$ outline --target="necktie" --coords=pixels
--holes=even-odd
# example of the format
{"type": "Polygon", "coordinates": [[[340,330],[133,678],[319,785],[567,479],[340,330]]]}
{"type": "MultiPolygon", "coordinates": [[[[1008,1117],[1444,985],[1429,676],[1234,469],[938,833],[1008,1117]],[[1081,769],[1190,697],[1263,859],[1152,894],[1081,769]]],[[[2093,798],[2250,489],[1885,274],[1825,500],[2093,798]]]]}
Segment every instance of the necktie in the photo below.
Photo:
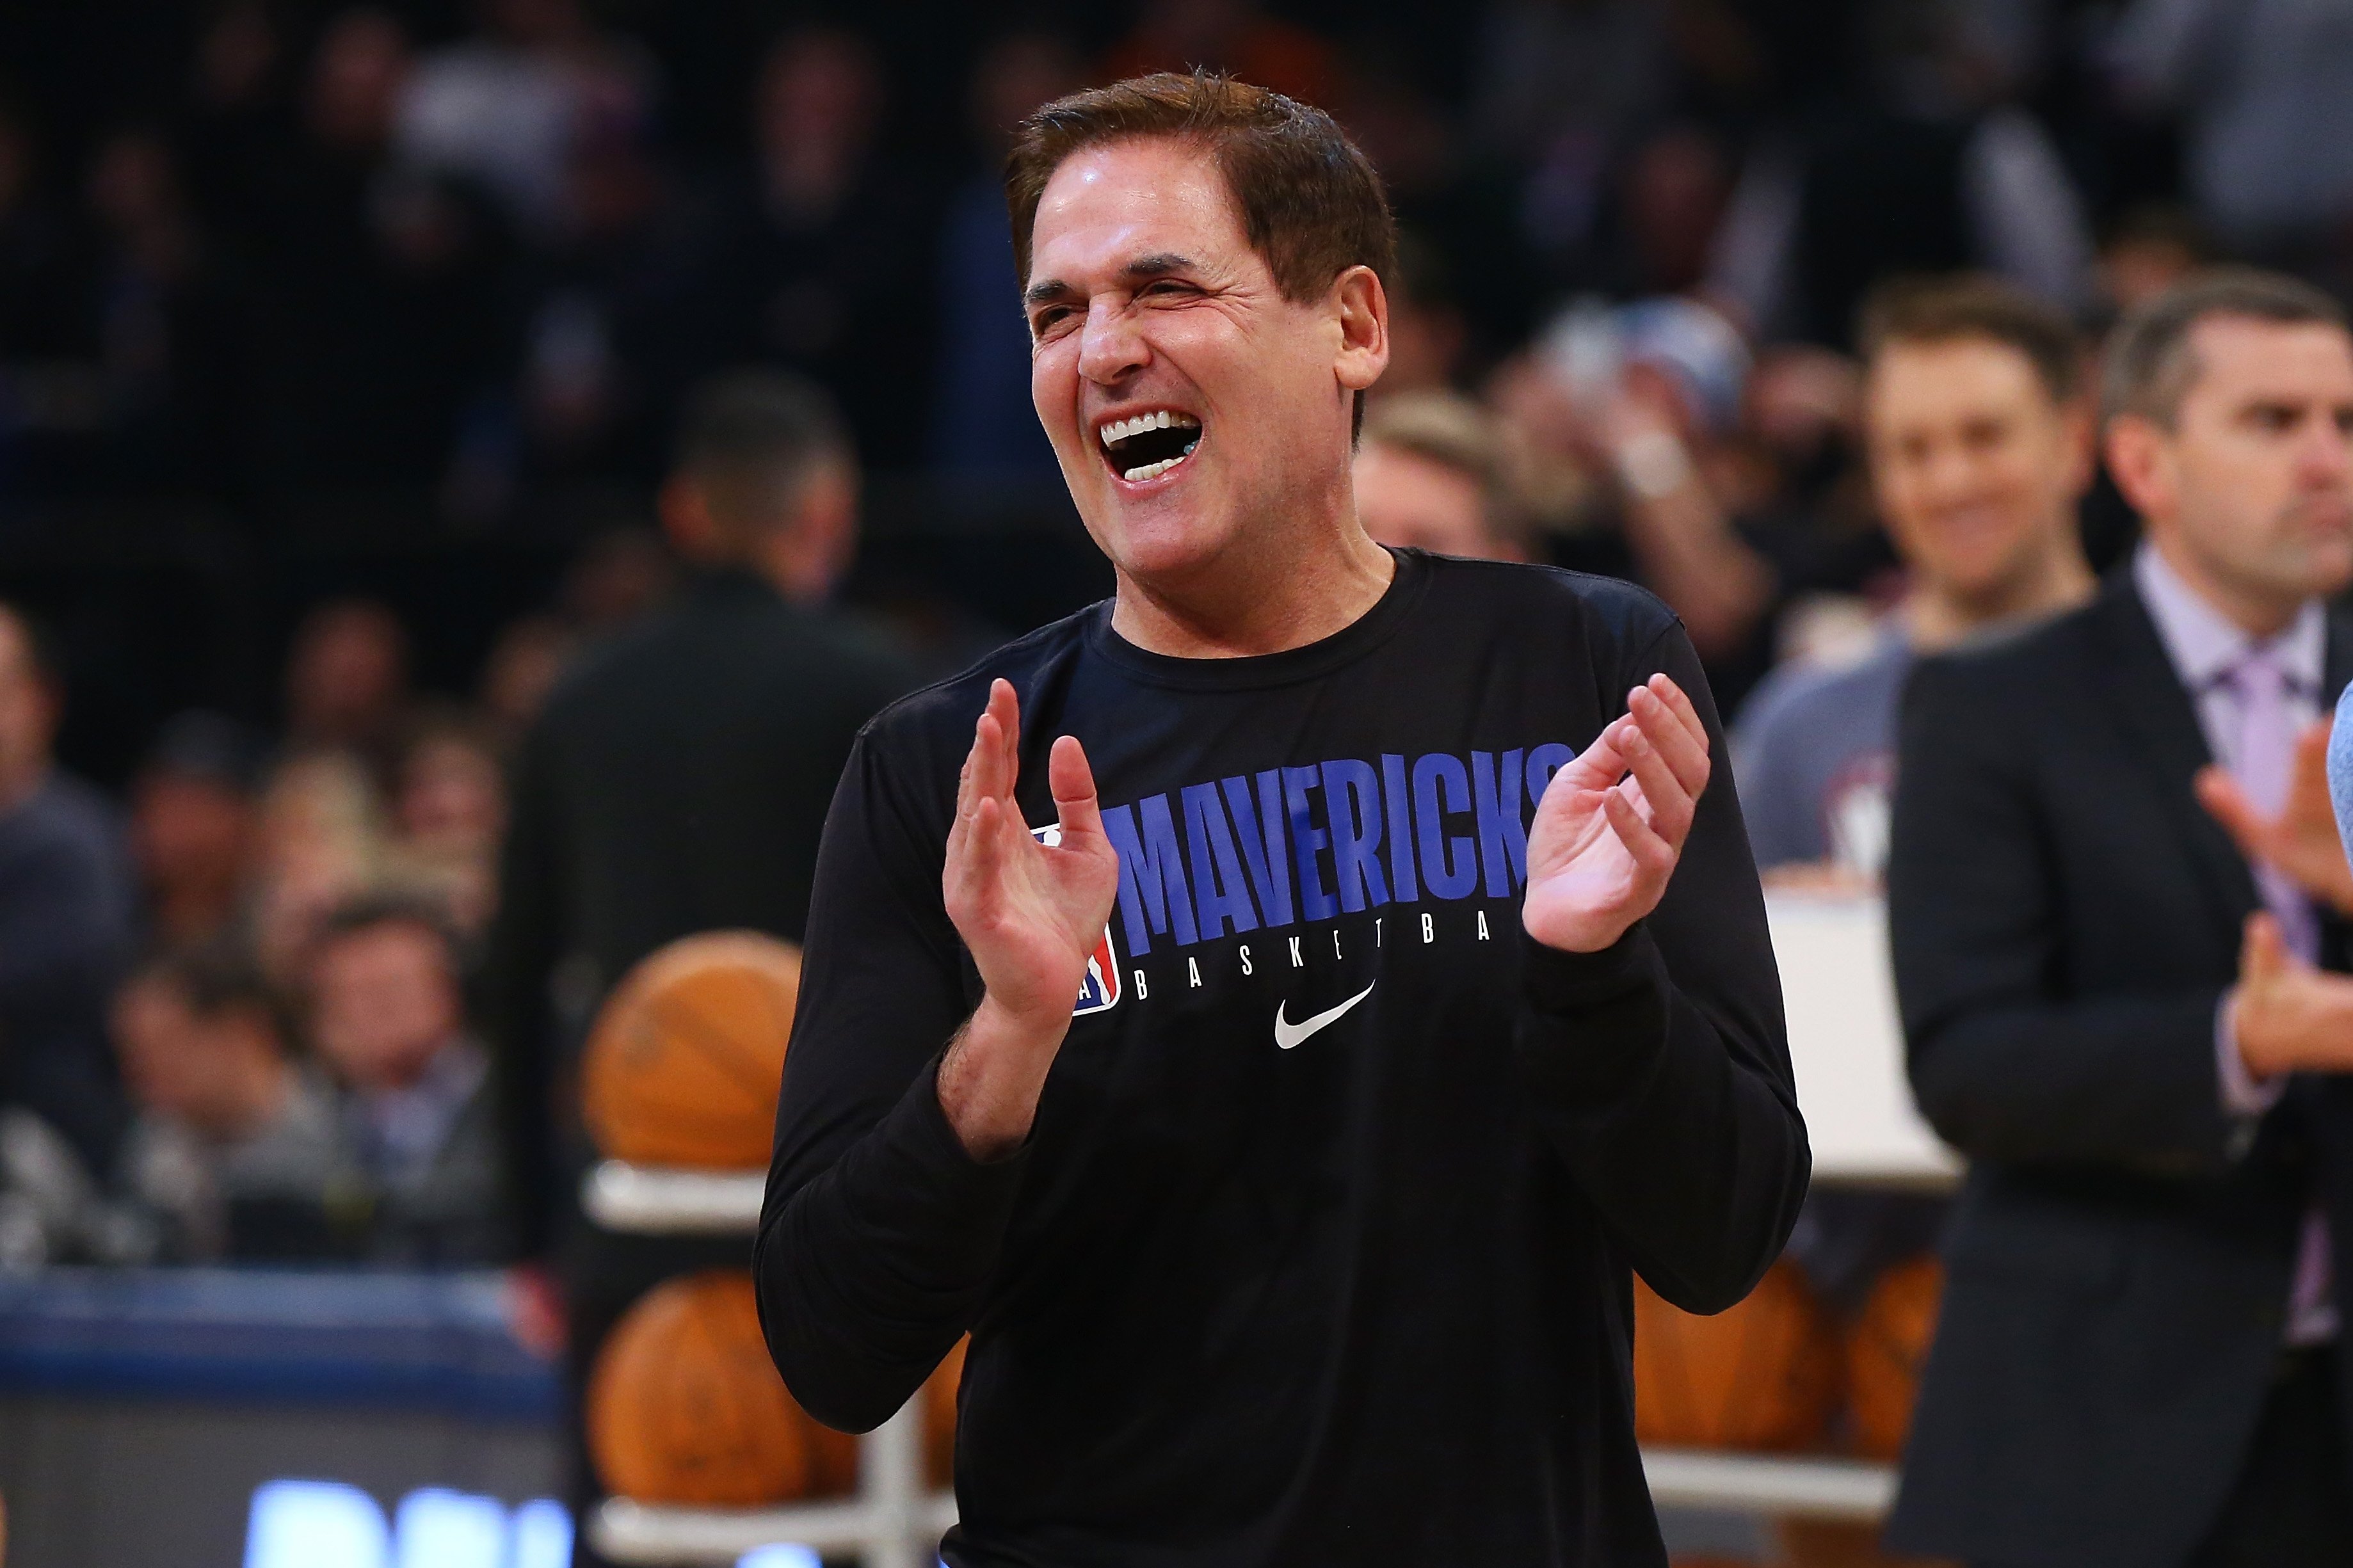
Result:
{"type": "MultiPolygon", "coordinates": [[[[2232,671],[2231,681],[2240,699],[2241,736],[2230,770],[2258,812],[2275,817],[2285,805],[2293,782],[2296,741],[2303,721],[2294,704],[2295,689],[2291,678],[2275,656],[2261,648],[2249,651],[2232,671]]],[[[2310,963],[2318,957],[2319,926],[2311,901],[2292,879],[2266,864],[2254,867],[2255,880],[2263,903],[2279,921],[2289,948],[2310,963]]]]}
{"type": "MultiPolygon", "coordinates": [[[[2285,805],[2292,785],[2297,737],[2303,720],[2293,704],[2295,690],[2289,675],[2274,655],[2257,648],[2247,653],[2231,673],[2231,682],[2240,700],[2240,741],[2229,769],[2257,811],[2275,817],[2285,805]]],[[[2292,1345],[2326,1342],[2337,1332],[2338,1318],[2333,1301],[2331,1251],[2327,1217],[2316,1204],[2305,1216],[2292,1278],[2285,1337],[2292,1345]]],[[[2253,868],[2261,900],[2279,922],[2287,946],[2307,962],[2316,961],[2319,948],[2319,921],[2311,901],[2292,879],[2265,864],[2253,868]]]]}

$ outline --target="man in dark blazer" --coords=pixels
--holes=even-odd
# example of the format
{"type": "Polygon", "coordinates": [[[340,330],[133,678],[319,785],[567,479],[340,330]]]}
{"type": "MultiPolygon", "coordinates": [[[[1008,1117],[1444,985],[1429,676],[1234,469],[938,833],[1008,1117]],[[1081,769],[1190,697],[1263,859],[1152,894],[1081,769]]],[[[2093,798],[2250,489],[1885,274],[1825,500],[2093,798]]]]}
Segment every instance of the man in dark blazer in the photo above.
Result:
{"type": "Polygon", "coordinates": [[[636,962],[676,937],[718,928],[754,928],[797,942],[803,935],[821,826],[855,735],[871,714],[917,683],[909,665],[864,627],[825,605],[855,548],[857,472],[848,438],[826,394],[797,377],[741,372],[702,388],[683,416],[677,469],[659,498],[663,529],[694,573],[680,602],[582,657],[559,684],[521,749],[488,968],[488,1011],[524,1255],[554,1261],[562,1276],[574,1370],[584,1376],[606,1331],[638,1294],[673,1272],[747,1261],[745,1242],[633,1237],[605,1233],[580,1216],[576,1192],[590,1158],[577,1111],[576,1051],[594,1006],[636,962]]]}
{"type": "Polygon", "coordinates": [[[2203,1568],[2353,1563],[2353,1477],[2331,1260],[2353,1254],[2353,979],[2345,978],[2353,883],[2341,853],[2312,854],[2314,734],[2353,672],[2353,623],[2323,608],[2353,577],[2353,335],[2326,296],[2266,274],[2228,270],[2193,279],[2126,320],[2107,358],[2105,456],[2146,525],[2147,541],[2092,605],[2013,639],[1924,662],[1906,694],[1889,879],[1894,949],[1915,1090],[1926,1116],[1971,1163],[1947,1244],[1948,1287],[1917,1410],[1890,1544],[1992,1568],[2203,1568]]]}

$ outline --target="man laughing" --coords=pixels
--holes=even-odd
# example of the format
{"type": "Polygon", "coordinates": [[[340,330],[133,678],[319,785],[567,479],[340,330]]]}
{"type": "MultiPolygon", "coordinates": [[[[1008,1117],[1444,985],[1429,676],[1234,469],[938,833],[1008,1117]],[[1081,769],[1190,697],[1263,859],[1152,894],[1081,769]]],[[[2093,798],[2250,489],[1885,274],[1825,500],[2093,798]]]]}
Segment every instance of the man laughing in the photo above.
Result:
{"type": "Polygon", "coordinates": [[[1033,343],[1033,400],[1088,529],[1116,568],[1116,595],[883,712],[860,737],[827,825],[756,1264],[768,1342],[791,1390],[818,1419],[856,1431],[887,1419],[966,1332],[951,1565],[1653,1565],[1665,1561],[1632,1433],[1630,1271],[1690,1310],[1737,1301],[1781,1249],[1809,1173],[1761,899],[1704,679],[1673,615],[1635,587],[1556,571],[1384,550],[1357,523],[1349,460],[1360,398],[1386,365],[1392,227],[1377,175],[1324,113],[1214,76],[1158,76],[1075,95],[1038,111],[1008,162],[1007,189],[1033,343]]]}

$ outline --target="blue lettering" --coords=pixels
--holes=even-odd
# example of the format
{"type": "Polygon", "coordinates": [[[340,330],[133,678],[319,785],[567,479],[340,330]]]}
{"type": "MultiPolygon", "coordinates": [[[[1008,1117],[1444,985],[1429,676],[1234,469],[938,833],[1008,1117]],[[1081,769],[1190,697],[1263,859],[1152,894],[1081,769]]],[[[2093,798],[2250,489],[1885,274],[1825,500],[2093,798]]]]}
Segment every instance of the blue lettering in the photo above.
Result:
{"type": "Polygon", "coordinates": [[[1391,879],[1398,902],[1413,902],[1419,897],[1413,856],[1410,800],[1404,759],[1400,754],[1382,754],[1381,761],[1382,789],[1388,821],[1391,879]]]}
{"type": "Polygon", "coordinates": [[[1485,889],[1490,897],[1507,898],[1525,878],[1526,843],[1519,794],[1524,778],[1521,751],[1514,749],[1502,755],[1500,777],[1509,787],[1508,799],[1499,790],[1497,760],[1493,752],[1472,752],[1474,815],[1478,830],[1480,858],[1485,872],[1485,889]]]}
{"type": "Polygon", "coordinates": [[[1182,792],[1190,868],[1198,908],[1198,930],[1204,939],[1214,940],[1225,935],[1229,916],[1236,934],[1255,929],[1257,922],[1243,869],[1215,784],[1187,785],[1182,792]]]}
{"type": "Polygon", "coordinates": [[[1334,867],[1341,906],[1349,912],[1360,912],[1369,905],[1384,905],[1389,901],[1388,889],[1377,853],[1382,836],[1378,776],[1371,764],[1355,759],[1325,762],[1322,768],[1324,795],[1331,825],[1334,867]]]}
{"type": "Polygon", "coordinates": [[[1132,808],[1124,804],[1103,811],[1105,831],[1119,854],[1121,867],[1120,904],[1131,954],[1140,956],[1150,951],[1150,934],[1173,932],[1181,946],[1198,941],[1192,901],[1186,882],[1168,802],[1166,794],[1145,797],[1132,808]]]}
{"type": "Polygon", "coordinates": [[[1285,808],[1300,880],[1299,903],[1301,917],[1311,921],[1331,918],[1338,912],[1338,904],[1324,887],[1316,852],[1329,843],[1329,834],[1313,824],[1307,793],[1317,786],[1320,770],[1313,766],[1283,768],[1282,772],[1285,808]]]}
{"type": "Polygon", "coordinates": [[[1532,805],[1539,805],[1553,775],[1573,760],[1576,754],[1572,747],[1553,742],[1535,748],[1528,752],[1525,764],[1525,774],[1528,797],[1532,805]]]}
{"type": "Polygon", "coordinates": [[[1443,752],[1421,755],[1412,768],[1412,792],[1421,871],[1429,892],[1441,899],[1458,900],[1471,895],[1479,879],[1474,840],[1468,836],[1445,837],[1442,815],[1469,811],[1471,805],[1469,777],[1461,760],[1443,752]]]}
{"type": "Polygon", "coordinates": [[[1293,921],[1290,885],[1287,845],[1281,795],[1281,776],[1275,769],[1258,773],[1258,805],[1254,810],[1249,780],[1239,775],[1223,780],[1222,790],[1240,832],[1240,849],[1265,926],[1277,928],[1293,921]]]}

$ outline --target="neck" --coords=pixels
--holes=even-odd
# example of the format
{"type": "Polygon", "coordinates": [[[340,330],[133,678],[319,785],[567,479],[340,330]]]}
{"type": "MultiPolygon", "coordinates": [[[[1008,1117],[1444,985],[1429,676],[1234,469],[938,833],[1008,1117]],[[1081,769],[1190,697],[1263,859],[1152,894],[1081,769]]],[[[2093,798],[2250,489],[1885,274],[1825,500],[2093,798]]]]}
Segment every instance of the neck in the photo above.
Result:
{"type": "Polygon", "coordinates": [[[2073,536],[2072,527],[2054,533],[2054,544],[2026,568],[1985,592],[1968,593],[1945,584],[1923,583],[1907,597],[1903,609],[1906,632],[1915,649],[1936,651],[2005,624],[2052,616],[2089,600],[2096,582],[2073,536]]]}
{"type": "Polygon", "coordinates": [[[1395,575],[1396,559],[1366,534],[1349,511],[1345,525],[1315,537],[1291,552],[1272,552],[1253,546],[1239,563],[1215,562],[1180,578],[1145,580],[1120,572],[1112,626],[1124,640],[1154,653],[1189,658],[1240,658],[1282,652],[1334,635],[1363,616],[1378,602],[1395,575]]]}
{"type": "Polygon", "coordinates": [[[2176,575],[2210,606],[2257,641],[2267,640],[2288,628],[2306,602],[2232,579],[2212,569],[2192,551],[2185,547],[2177,530],[2148,531],[2149,543],[2176,575]]]}

